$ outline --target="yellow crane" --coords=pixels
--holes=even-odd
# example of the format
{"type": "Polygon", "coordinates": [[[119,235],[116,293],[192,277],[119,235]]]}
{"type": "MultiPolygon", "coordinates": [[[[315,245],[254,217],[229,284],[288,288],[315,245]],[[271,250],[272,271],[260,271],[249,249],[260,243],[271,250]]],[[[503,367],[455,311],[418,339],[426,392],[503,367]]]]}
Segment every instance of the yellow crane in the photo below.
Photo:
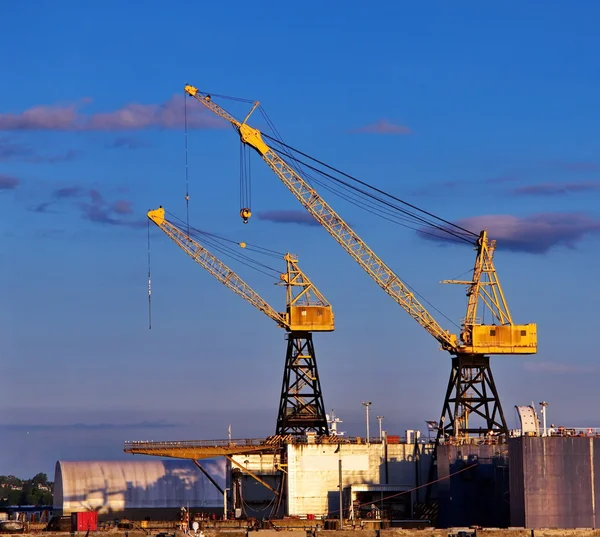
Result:
{"type": "MultiPolygon", "coordinates": [[[[255,103],[243,121],[238,120],[212,100],[211,96],[190,85],[185,85],[185,92],[217,115],[230,122],[239,135],[242,142],[255,150],[303,206],[330,234],[384,291],[437,340],[442,348],[452,355],[452,369],[439,425],[437,441],[442,437],[465,437],[471,434],[507,434],[508,430],[489,363],[489,354],[533,354],[537,352],[537,330],[535,324],[514,325],[497,276],[493,258],[497,242],[489,239],[485,230],[480,233],[475,244],[476,256],[472,279],[463,283],[467,285],[468,306],[459,337],[442,328],[409,288],[327,203],[297,170],[291,166],[267,143],[259,130],[248,125],[247,121],[259,104],[255,103]],[[494,322],[483,324],[478,317],[478,309],[490,310],[494,322]],[[484,420],[484,426],[473,427],[469,423],[469,416],[474,414],[484,420]]],[[[245,221],[251,214],[243,209],[241,214],[245,221]]]]}
{"type": "Polygon", "coordinates": [[[285,254],[286,272],[280,275],[281,282],[286,288],[286,312],[279,313],[231,269],[174,223],[166,219],[164,208],[160,207],[147,213],[148,218],[154,223],[196,262],[227,287],[274,321],[280,327],[287,331],[287,352],[276,431],[277,435],[300,435],[310,431],[324,436],[329,433],[312,337],[312,332],[329,332],[334,330],[334,316],[330,304],[299,267],[297,258],[289,253],[285,254]]]}

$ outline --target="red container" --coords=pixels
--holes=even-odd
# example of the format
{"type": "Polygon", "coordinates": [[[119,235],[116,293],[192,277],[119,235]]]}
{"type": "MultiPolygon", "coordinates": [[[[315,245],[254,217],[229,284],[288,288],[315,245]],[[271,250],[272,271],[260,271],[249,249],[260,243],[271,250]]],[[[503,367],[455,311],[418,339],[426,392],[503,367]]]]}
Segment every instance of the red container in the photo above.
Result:
{"type": "Polygon", "coordinates": [[[400,436],[396,435],[387,435],[386,440],[388,444],[399,444],[400,442],[400,436]]]}
{"type": "Polygon", "coordinates": [[[97,531],[98,523],[98,511],[86,511],[84,512],[75,512],[71,514],[71,531],[97,531]]]}
{"type": "Polygon", "coordinates": [[[307,520],[313,520],[315,519],[315,515],[313,514],[307,514],[307,520]]]}

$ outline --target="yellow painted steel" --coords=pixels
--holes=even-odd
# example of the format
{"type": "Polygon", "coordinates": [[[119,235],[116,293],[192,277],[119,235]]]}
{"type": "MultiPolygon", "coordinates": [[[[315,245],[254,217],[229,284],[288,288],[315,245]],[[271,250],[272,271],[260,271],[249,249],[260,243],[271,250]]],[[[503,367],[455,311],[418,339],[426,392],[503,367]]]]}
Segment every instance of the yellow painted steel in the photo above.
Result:
{"type": "Polygon", "coordinates": [[[334,331],[334,317],[331,306],[320,292],[300,269],[296,257],[288,253],[284,257],[287,267],[286,273],[281,275],[281,279],[286,288],[286,302],[287,306],[286,317],[290,331],[334,331]]]}
{"type": "MultiPolygon", "coordinates": [[[[167,220],[163,207],[147,212],[148,218],[152,221],[185,252],[219,281],[263,313],[272,319],[281,327],[291,332],[321,332],[334,330],[334,317],[331,306],[322,294],[299,268],[297,258],[289,253],[284,256],[287,268],[280,278],[282,283],[286,288],[286,313],[279,313],[273,308],[232,270],[200,244],[167,220]]],[[[240,247],[245,247],[245,243],[240,243],[240,247]]]]}
{"type": "Polygon", "coordinates": [[[221,456],[227,456],[277,452],[282,447],[282,443],[267,443],[263,440],[237,440],[232,441],[177,441],[155,442],[126,442],[124,446],[125,453],[185,459],[206,459],[221,456]]]}
{"type": "Polygon", "coordinates": [[[201,92],[193,86],[187,84],[184,91],[217,115],[230,122],[237,131],[242,142],[255,149],[267,164],[305,208],[355,260],[371,277],[374,281],[439,342],[442,348],[455,355],[478,354],[533,354],[537,352],[537,332],[534,324],[522,328],[513,324],[492,260],[496,241],[488,241],[486,231],[482,232],[478,244],[478,251],[472,281],[463,283],[468,285],[469,303],[460,338],[441,327],[405,284],[303,178],[269,147],[262,138],[260,131],[248,125],[246,121],[258,105],[257,101],[242,123],[211,100],[210,95],[201,92]],[[499,339],[492,341],[489,335],[484,338],[476,327],[486,328],[487,325],[478,324],[476,319],[477,307],[481,300],[498,319],[500,325],[510,327],[510,337],[503,332],[499,339]],[[482,282],[482,275],[486,275],[491,280],[482,282]],[[524,329],[527,335],[520,336],[524,329]]]}
{"type": "Polygon", "coordinates": [[[461,340],[463,347],[468,352],[479,354],[535,354],[537,350],[537,324],[514,325],[496,270],[493,260],[497,241],[488,239],[487,230],[480,232],[476,247],[477,254],[471,281],[445,280],[441,283],[462,284],[467,286],[467,295],[468,299],[466,316],[462,323],[461,340]],[[478,310],[481,306],[491,313],[494,319],[494,324],[483,324],[478,321],[478,310]]]}

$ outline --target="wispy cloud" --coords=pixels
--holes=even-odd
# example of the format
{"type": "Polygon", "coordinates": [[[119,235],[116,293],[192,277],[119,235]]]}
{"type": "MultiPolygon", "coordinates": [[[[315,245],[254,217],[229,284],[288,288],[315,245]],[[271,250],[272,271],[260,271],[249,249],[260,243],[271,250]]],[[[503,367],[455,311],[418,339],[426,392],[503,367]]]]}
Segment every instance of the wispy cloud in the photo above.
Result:
{"type": "Polygon", "coordinates": [[[112,204],[112,211],[117,214],[122,215],[127,215],[133,213],[132,202],[128,200],[118,200],[112,204]]]}
{"type": "Polygon", "coordinates": [[[469,183],[455,180],[456,181],[447,181],[423,186],[413,191],[412,194],[416,196],[426,196],[438,194],[442,193],[446,193],[449,191],[455,191],[459,190],[466,185],[468,186],[469,183]]]}
{"type": "MultiPolygon", "coordinates": [[[[81,114],[80,109],[88,100],[84,100],[67,105],[38,105],[16,114],[0,114],[0,130],[9,131],[118,131],[137,130],[153,128],[172,129],[184,127],[184,95],[173,95],[169,100],[161,104],[149,104],[129,103],[118,109],[110,112],[90,114],[81,114]]],[[[224,128],[227,124],[202,107],[188,107],[187,123],[189,128],[224,128]]]]}
{"type": "Polygon", "coordinates": [[[54,203],[50,201],[48,202],[44,202],[40,203],[31,209],[33,212],[40,213],[55,213],[56,211],[52,209],[53,204],[54,203]]]}
{"type": "Polygon", "coordinates": [[[598,366],[561,363],[545,361],[526,361],[523,365],[524,369],[533,372],[541,373],[558,374],[581,373],[587,373],[596,372],[599,370],[598,366]]]}
{"type": "Polygon", "coordinates": [[[113,203],[108,203],[97,190],[92,189],[87,192],[87,197],[89,201],[82,201],[78,204],[80,209],[82,218],[95,223],[136,228],[144,227],[147,223],[145,219],[129,220],[122,216],[132,213],[131,206],[131,202],[127,200],[118,200],[113,203]]]}
{"type": "Polygon", "coordinates": [[[124,424],[106,423],[91,424],[87,423],[55,424],[0,424],[0,429],[7,431],[62,431],[85,430],[131,429],[161,429],[178,427],[180,425],[161,421],[140,421],[142,422],[124,424]]]}
{"type": "Polygon", "coordinates": [[[38,238],[54,238],[58,236],[65,234],[65,230],[57,229],[43,229],[45,230],[40,230],[36,231],[35,236],[38,238]]]}
{"type": "MultiPolygon", "coordinates": [[[[600,220],[591,218],[581,213],[540,213],[520,218],[510,215],[486,215],[458,220],[456,224],[477,233],[483,229],[488,229],[491,237],[498,240],[498,248],[507,250],[537,254],[543,254],[556,247],[574,248],[576,244],[587,236],[600,233],[600,220]]],[[[446,237],[427,230],[427,234],[420,232],[420,236],[425,239],[446,242],[446,237]]]]}
{"type": "Polygon", "coordinates": [[[531,185],[522,186],[512,190],[512,193],[519,195],[544,196],[555,196],[600,190],[600,181],[587,181],[583,182],[561,183],[542,183],[531,185]]]}
{"type": "Polygon", "coordinates": [[[86,190],[81,187],[75,186],[69,187],[64,187],[54,190],[52,194],[52,197],[59,199],[77,198],[85,194],[86,190]]]}
{"type": "Polygon", "coordinates": [[[349,132],[356,133],[387,134],[398,135],[404,135],[411,134],[411,129],[405,126],[393,123],[386,119],[383,118],[375,123],[366,125],[352,130],[349,132]]]}
{"type": "Polygon", "coordinates": [[[0,138],[0,161],[6,161],[16,159],[21,159],[32,156],[33,151],[33,147],[18,143],[5,137],[0,138]]]}
{"type": "Polygon", "coordinates": [[[146,147],[147,144],[141,140],[132,136],[121,136],[116,138],[106,146],[111,149],[126,149],[131,150],[146,147]]]}
{"type": "Polygon", "coordinates": [[[20,161],[37,164],[53,163],[70,161],[77,157],[78,152],[74,150],[69,150],[62,153],[51,155],[40,154],[33,146],[14,141],[5,137],[0,139],[0,161],[20,161]]]}
{"type": "Polygon", "coordinates": [[[587,172],[600,171],[600,164],[590,161],[553,161],[548,164],[550,167],[564,171],[573,172],[587,172]]]}
{"type": "Polygon", "coordinates": [[[20,180],[16,177],[4,174],[0,174],[0,191],[5,190],[13,190],[17,188],[20,184],[20,180]]]}
{"type": "Polygon", "coordinates": [[[99,190],[93,188],[89,189],[78,186],[69,186],[56,189],[51,194],[50,199],[39,204],[31,210],[38,213],[54,213],[61,204],[66,203],[78,210],[82,219],[96,223],[136,228],[142,227],[147,224],[145,219],[128,220],[127,216],[133,214],[133,203],[129,200],[122,199],[110,202],[105,197],[99,190]]]}
{"type": "Polygon", "coordinates": [[[75,150],[68,150],[62,153],[51,155],[33,155],[25,160],[30,163],[39,164],[52,164],[62,162],[68,162],[72,161],[79,156],[79,152],[75,150]]]}
{"type": "Polygon", "coordinates": [[[297,224],[311,226],[319,226],[320,224],[310,214],[303,211],[293,210],[271,210],[257,213],[257,217],[262,220],[278,223],[287,224],[297,224]]]}
{"type": "Polygon", "coordinates": [[[518,179],[516,176],[512,175],[504,175],[506,176],[501,176],[493,177],[486,179],[484,182],[488,184],[503,184],[517,181],[518,179]]]}

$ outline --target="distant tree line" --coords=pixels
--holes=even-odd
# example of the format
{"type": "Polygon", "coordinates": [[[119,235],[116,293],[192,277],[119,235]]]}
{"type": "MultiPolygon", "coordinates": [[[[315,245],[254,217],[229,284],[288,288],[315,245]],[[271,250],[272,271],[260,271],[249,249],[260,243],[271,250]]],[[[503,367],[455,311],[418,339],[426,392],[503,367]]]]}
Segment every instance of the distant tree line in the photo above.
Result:
{"type": "Polygon", "coordinates": [[[0,507],[19,505],[33,505],[37,506],[52,505],[53,501],[53,483],[49,481],[45,473],[38,473],[32,479],[24,480],[18,478],[14,476],[0,476],[0,507]]]}

